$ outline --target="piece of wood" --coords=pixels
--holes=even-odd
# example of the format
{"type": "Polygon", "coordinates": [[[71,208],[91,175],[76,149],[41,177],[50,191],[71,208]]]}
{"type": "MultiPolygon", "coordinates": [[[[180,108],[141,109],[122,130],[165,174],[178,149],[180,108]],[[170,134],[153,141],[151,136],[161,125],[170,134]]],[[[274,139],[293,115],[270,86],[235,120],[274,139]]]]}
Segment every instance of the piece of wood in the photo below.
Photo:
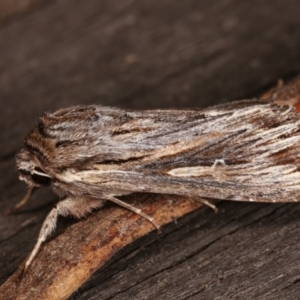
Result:
{"type": "MultiPolygon", "coordinates": [[[[228,100],[247,98],[258,93],[281,78],[287,78],[300,71],[298,50],[300,41],[297,29],[300,24],[297,1],[288,2],[274,1],[244,3],[237,1],[220,1],[214,5],[206,1],[169,2],[135,1],[100,2],[95,0],[74,2],[69,0],[55,2],[0,27],[0,55],[1,147],[0,162],[2,177],[0,183],[2,212],[12,207],[23,195],[24,187],[17,179],[13,155],[21,146],[24,136],[44,111],[79,103],[84,104],[94,103],[135,108],[176,107],[197,107],[228,100]]],[[[204,209],[167,226],[161,235],[154,233],[135,242],[115,256],[101,268],[71,299],[174,299],[263,298],[296,299],[297,295],[299,248],[299,205],[271,205],[221,202],[218,215],[204,209]]],[[[49,191],[40,191],[22,214],[10,217],[0,216],[0,244],[2,255],[0,262],[0,279],[2,283],[13,273],[31,251],[46,213],[52,208],[55,198],[49,191]]],[[[45,244],[39,257],[47,254],[56,240],[67,238],[72,226],[45,244]]],[[[30,293],[39,288],[37,282],[28,288],[30,293]]],[[[66,219],[61,219],[60,228],[65,228],[66,219]]],[[[47,261],[49,269],[52,262],[47,261]]]]}
{"type": "MultiPolygon", "coordinates": [[[[83,283],[89,279],[96,270],[103,265],[116,253],[127,245],[140,237],[145,235],[153,230],[153,225],[147,221],[132,213],[123,209],[114,206],[107,209],[103,209],[85,220],[74,225],[69,228],[62,234],[47,244],[33,262],[31,266],[23,274],[24,268],[23,263],[14,274],[0,289],[0,294],[5,295],[5,299],[50,299],[66,299],[79,288],[83,283]]],[[[198,208],[202,205],[192,200],[176,197],[168,197],[160,195],[130,197],[138,199],[136,201],[143,211],[154,217],[159,226],[172,222],[181,216],[198,208]]]]}

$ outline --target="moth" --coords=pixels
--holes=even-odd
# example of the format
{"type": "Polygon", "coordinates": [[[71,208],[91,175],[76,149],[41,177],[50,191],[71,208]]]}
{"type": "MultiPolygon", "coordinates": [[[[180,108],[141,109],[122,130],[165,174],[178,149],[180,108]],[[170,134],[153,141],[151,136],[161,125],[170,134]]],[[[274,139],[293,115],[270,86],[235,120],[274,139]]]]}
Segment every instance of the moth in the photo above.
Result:
{"type": "Polygon", "coordinates": [[[81,218],[90,213],[93,209],[101,207],[105,201],[111,201],[144,217],[158,227],[154,219],[144,213],[140,209],[121,200],[120,196],[136,193],[150,193],[173,194],[191,197],[213,207],[209,200],[214,198],[228,200],[266,202],[296,202],[300,200],[300,118],[292,106],[278,107],[275,103],[255,99],[214,106],[206,109],[186,110],[125,110],[94,105],[64,108],[52,113],[47,112],[38,121],[37,125],[25,139],[24,146],[15,157],[20,180],[25,181],[29,187],[27,194],[15,207],[13,211],[17,210],[27,202],[36,188],[51,186],[53,190],[61,199],[48,215],[43,224],[36,244],[25,264],[25,269],[30,265],[41,245],[55,228],[58,215],[81,218]]]}

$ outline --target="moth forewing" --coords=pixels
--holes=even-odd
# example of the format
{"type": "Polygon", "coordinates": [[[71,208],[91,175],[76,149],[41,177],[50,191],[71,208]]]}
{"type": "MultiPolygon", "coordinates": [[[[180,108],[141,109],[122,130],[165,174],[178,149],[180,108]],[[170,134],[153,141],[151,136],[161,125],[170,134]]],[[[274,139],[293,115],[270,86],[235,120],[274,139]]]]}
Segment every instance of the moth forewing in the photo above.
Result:
{"type": "MultiPolygon", "coordinates": [[[[244,201],[282,202],[299,201],[300,191],[299,185],[300,181],[300,148],[299,117],[292,107],[280,107],[274,104],[254,99],[230,103],[201,110],[163,110],[143,111],[125,110],[95,106],[76,106],[45,114],[26,138],[24,147],[17,156],[17,166],[20,172],[20,179],[25,181],[30,187],[39,187],[50,184],[62,200],[49,214],[42,227],[37,244],[26,263],[26,268],[30,264],[42,243],[54,229],[58,215],[70,215],[80,218],[90,213],[92,209],[101,207],[105,200],[114,202],[146,218],[158,228],[156,222],[137,208],[121,200],[117,197],[135,192],[145,192],[181,195],[199,199],[199,197],[244,201]]],[[[214,208],[215,207],[203,198],[202,202],[214,208]]]]}

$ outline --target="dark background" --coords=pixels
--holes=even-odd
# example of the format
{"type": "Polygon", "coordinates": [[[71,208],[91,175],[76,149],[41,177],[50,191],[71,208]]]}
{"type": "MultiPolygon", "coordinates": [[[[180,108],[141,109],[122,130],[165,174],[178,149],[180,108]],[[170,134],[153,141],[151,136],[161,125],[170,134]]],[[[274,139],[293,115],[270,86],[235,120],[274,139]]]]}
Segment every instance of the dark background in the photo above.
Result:
{"type": "MultiPolygon", "coordinates": [[[[4,1],[0,0],[0,99],[0,165],[1,169],[0,194],[0,212],[10,208],[22,197],[25,187],[18,179],[14,164],[14,155],[21,146],[23,139],[40,115],[47,110],[53,111],[64,106],[93,103],[128,108],[166,108],[201,107],[228,101],[256,96],[275,84],[279,78],[290,79],[300,72],[300,1],[246,1],[228,0],[212,1],[202,0],[170,1],[130,0],[102,1],[97,0],[81,1],[62,0],[52,1],[27,1],[27,5],[20,6],[21,0],[15,2],[15,10],[4,1]]],[[[206,210],[201,210],[166,228],[162,236],[144,238],[119,254],[95,275],[96,276],[71,299],[285,299],[297,299],[300,289],[300,243],[300,204],[265,204],[221,202],[219,206],[220,213],[216,215],[206,210]]],[[[35,242],[41,223],[57,198],[48,191],[38,193],[22,214],[10,217],[0,214],[0,282],[4,282],[30,252],[35,242]]]]}

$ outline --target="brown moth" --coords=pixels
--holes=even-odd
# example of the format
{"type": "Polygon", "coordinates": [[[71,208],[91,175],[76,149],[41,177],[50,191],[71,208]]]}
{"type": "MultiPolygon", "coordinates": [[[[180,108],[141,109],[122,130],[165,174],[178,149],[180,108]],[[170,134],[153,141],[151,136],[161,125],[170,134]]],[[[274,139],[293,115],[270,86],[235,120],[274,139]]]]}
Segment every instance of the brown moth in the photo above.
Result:
{"type": "Polygon", "coordinates": [[[296,202],[300,200],[300,118],[292,106],[279,107],[274,103],[254,99],[235,102],[198,110],[149,110],[139,111],[105,107],[95,105],[87,106],[75,106],[44,114],[39,120],[37,125],[29,134],[25,140],[25,145],[16,156],[17,166],[22,180],[30,187],[26,196],[13,210],[18,209],[27,202],[35,188],[50,185],[61,200],[49,213],[43,224],[35,247],[26,262],[25,269],[29,266],[42,243],[55,228],[58,215],[81,217],[85,216],[95,208],[101,207],[105,201],[112,201],[146,218],[158,228],[154,220],[137,208],[120,200],[119,196],[137,192],[173,194],[191,197],[215,208],[209,201],[198,197],[243,201],[270,202],[296,202]]]}

